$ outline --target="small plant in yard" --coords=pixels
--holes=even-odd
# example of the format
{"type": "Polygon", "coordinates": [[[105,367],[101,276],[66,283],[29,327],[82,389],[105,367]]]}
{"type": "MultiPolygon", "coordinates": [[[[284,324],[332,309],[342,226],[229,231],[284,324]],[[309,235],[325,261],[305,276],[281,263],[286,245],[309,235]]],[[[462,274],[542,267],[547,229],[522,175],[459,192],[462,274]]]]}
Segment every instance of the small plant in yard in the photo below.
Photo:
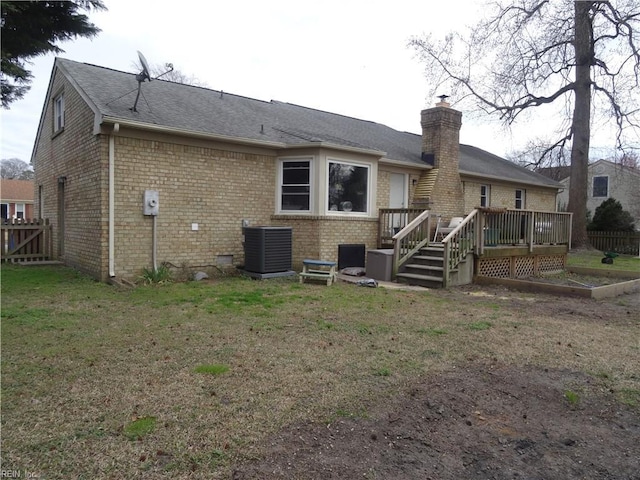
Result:
{"type": "Polygon", "coordinates": [[[135,440],[141,438],[145,435],[151,432],[155,429],[156,421],[156,417],[150,416],[146,416],[137,419],[125,426],[124,431],[125,436],[131,440],[135,440]]]}
{"type": "Polygon", "coordinates": [[[155,269],[151,268],[144,268],[141,278],[145,284],[160,284],[167,283],[171,282],[172,278],[172,274],[170,268],[166,264],[162,264],[161,266],[155,269]]]}
{"type": "Polygon", "coordinates": [[[575,406],[579,403],[580,399],[580,398],[579,394],[571,390],[567,390],[564,392],[564,396],[567,400],[571,406],[575,406]]]}
{"type": "Polygon", "coordinates": [[[373,375],[386,377],[391,375],[391,371],[387,368],[379,368],[373,373],[375,374],[373,375]]]}
{"type": "Polygon", "coordinates": [[[617,393],[619,398],[621,402],[631,407],[640,407],[640,389],[626,388],[621,388],[617,393]]]}
{"type": "Polygon", "coordinates": [[[492,325],[490,322],[483,321],[479,321],[470,324],[469,327],[471,330],[475,330],[477,331],[489,329],[492,325]]]}
{"type": "Polygon", "coordinates": [[[420,328],[416,331],[419,333],[424,334],[431,337],[434,337],[447,334],[447,330],[440,328],[420,328]]]}
{"type": "Polygon", "coordinates": [[[204,364],[196,367],[195,370],[196,373],[203,373],[213,375],[219,375],[225,373],[229,370],[229,366],[222,364],[204,364]]]}

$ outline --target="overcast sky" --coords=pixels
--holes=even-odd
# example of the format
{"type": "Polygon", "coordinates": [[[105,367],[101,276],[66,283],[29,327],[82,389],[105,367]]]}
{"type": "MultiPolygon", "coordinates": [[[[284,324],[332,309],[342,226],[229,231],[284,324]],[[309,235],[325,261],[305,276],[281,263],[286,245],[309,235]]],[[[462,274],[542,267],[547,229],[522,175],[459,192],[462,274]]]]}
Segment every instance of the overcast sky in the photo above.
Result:
{"type": "MultiPolygon", "coordinates": [[[[428,32],[440,35],[474,21],[484,2],[471,0],[436,2],[424,0],[303,0],[233,0],[191,0],[183,2],[160,0],[104,0],[109,11],[90,14],[90,19],[103,31],[94,40],[82,39],[61,44],[64,58],[131,72],[139,49],[151,65],[170,62],[184,74],[193,75],[210,88],[262,100],[277,100],[382,123],[398,130],[420,133],[420,110],[435,104],[436,98],[426,98],[430,88],[422,66],[406,43],[410,38],[428,32]]],[[[53,55],[36,58],[31,67],[34,78],[31,90],[23,99],[12,104],[10,110],[2,110],[1,158],[19,158],[29,162],[54,59],[53,55]]],[[[533,123],[514,130],[512,137],[492,118],[473,118],[463,112],[461,141],[502,156],[525,143],[525,133],[536,129],[533,123]]]]}

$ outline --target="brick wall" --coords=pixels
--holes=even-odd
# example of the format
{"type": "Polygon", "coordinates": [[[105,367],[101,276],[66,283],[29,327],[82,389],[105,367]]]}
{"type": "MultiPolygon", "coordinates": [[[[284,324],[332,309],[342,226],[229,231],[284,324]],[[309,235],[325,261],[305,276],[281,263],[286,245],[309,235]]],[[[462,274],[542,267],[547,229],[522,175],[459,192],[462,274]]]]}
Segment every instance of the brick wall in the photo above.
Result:
{"type": "Polygon", "coordinates": [[[272,224],[280,226],[291,226],[293,241],[293,269],[300,271],[302,267],[302,260],[306,258],[319,259],[338,262],[338,244],[365,244],[365,249],[372,249],[377,248],[377,218],[359,218],[312,216],[289,216],[279,215],[272,217],[272,224]]]}
{"type": "Polygon", "coordinates": [[[490,201],[489,206],[494,207],[515,208],[515,189],[521,189],[525,190],[525,204],[524,208],[528,210],[551,211],[556,211],[556,190],[534,187],[493,182],[493,183],[474,180],[464,180],[464,202],[465,214],[480,206],[480,189],[481,185],[490,185],[490,201]]]}
{"type": "Polygon", "coordinates": [[[63,258],[65,263],[101,279],[107,274],[103,270],[106,263],[106,254],[101,247],[105,244],[106,221],[102,208],[106,198],[105,163],[100,160],[102,152],[106,152],[106,139],[92,134],[94,114],[60,72],[55,74],[51,91],[53,98],[64,93],[65,113],[65,125],[63,130],[53,134],[53,103],[52,99],[45,105],[42,129],[38,138],[34,162],[36,195],[42,185],[42,199],[36,198],[36,216],[50,220],[52,226],[54,258],[63,258]],[[64,237],[60,239],[62,230],[58,214],[60,195],[64,197],[65,210],[64,221],[64,237]]]}
{"type": "Polygon", "coordinates": [[[274,210],[275,168],[275,156],[237,152],[174,143],[122,136],[118,136],[115,143],[116,191],[115,263],[117,275],[129,278],[139,276],[143,267],[152,267],[152,245],[153,217],[143,215],[143,198],[145,189],[159,191],[159,214],[157,218],[157,263],[169,262],[177,267],[214,267],[219,256],[232,256],[235,265],[244,263],[242,239],[242,220],[246,218],[252,226],[271,225],[270,218],[274,210]],[[197,230],[193,230],[193,224],[197,224],[197,230]]]}

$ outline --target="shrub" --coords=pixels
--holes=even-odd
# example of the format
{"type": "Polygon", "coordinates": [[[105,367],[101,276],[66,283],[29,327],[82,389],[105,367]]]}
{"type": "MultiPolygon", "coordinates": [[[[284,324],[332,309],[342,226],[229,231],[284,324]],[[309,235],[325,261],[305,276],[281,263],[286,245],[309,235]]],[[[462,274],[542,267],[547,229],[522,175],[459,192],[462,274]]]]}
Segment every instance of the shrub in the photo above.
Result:
{"type": "Polygon", "coordinates": [[[596,209],[592,220],[588,225],[588,230],[597,231],[634,231],[634,219],[628,211],[624,210],[620,202],[612,198],[610,198],[600,204],[596,209]]]}

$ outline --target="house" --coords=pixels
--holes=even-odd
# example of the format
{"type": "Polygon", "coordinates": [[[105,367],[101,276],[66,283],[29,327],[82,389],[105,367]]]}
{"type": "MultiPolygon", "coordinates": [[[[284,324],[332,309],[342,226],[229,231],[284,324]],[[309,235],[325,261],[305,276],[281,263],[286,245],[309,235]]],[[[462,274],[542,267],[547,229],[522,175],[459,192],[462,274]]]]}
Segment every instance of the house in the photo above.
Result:
{"type": "Polygon", "coordinates": [[[29,219],[33,218],[34,210],[34,182],[30,180],[0,179],[0,194],[1,214],[2,220],[15,219],[29,219]]]}
{"type": "Polygon", "coordinates": [[[293,267],[300,271],[303,259],[310,258],[336,261],[340,245],[362,244],[368,249],[378,248],[381,228],[380,212],[388,208],[428,210],[446,219],[466,215],[476,207],[500,207],[554,212],[560,184],[482,150],[458,143],[462,114],[443,103],[421,112],[422,135],[400,132],[380,124],[277,101],[268,102],[198,87],[157,80],[139,85],[134,74],[59,58],[55,59],[32,156],[39,196],[37,213],[52,223],[54,257],[103,281],[114,277],[136,279],[144,268],[154,265],[154,258],[178,266],[244,265],[243,226],[291,226],[293,267]],[[153,196],[157,216],[145,215],[145,192],[153,196]]]}
{"type": "MultiPolygon", "coordinates": [[[[640,229],[640,171],[636,169],[617,164],[607,160],[601,159],[589,164],[588,169],[587,210],[593,215],[596,209],[601,203],[609,198],[614,198],[621,203],[622,207],[631,214],[635,221],[636,229],[640,229]]],[[[566,209],[569,199],[570,173],[570,167],[543,168],[538,172],[560,182],[564,187],[558,196],[558,204],[560,209],[566,209]]]]}

